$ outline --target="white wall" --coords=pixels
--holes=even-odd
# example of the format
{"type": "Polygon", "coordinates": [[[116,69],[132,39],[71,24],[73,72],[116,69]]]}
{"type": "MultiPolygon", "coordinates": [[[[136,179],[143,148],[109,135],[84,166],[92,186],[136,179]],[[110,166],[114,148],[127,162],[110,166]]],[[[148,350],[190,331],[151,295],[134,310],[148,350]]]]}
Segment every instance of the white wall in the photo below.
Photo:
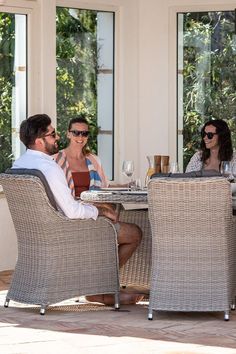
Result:
{"type": "MultiPolygon", "coordinates": [[[[123,159],[134,159],[136,168],[136,174],[144,178],[147,167],[146,154],[169,154],[173,161],[176,157],[176,11],[218,10],[234,10],[236,1],[220,0],[85,0],[35,0],[6,0],[6,4],[14,3],[32,7],[29,23],[31,27],[29,36],[31,47],[35,50],[29,53],[29,114],[42,113],[48,113],[56,124],[55,64],[55,4],[69,7],[78,6],[85,8],[116,11],[116,31],[115,114],[115,179],[122,181],[121,164],[123,159]]],[[[16,248],[13,228],[9,216],[5,200],[1,199],[0,210],[0,242],[1,246],[0,263],[0,270],[7,269],[14,264],[16,253],[16,248]]],[[[4,7],[0,7],[0,11],[4,11],[4,7]]]]}
{"type": "Polygon", "coordinates": [[[11,217],[5,197],[0,193],[0,271],[5,270],[13,269],[15,265],[16,261],[17,253],[16,236],[15,231],[11,217]]]}

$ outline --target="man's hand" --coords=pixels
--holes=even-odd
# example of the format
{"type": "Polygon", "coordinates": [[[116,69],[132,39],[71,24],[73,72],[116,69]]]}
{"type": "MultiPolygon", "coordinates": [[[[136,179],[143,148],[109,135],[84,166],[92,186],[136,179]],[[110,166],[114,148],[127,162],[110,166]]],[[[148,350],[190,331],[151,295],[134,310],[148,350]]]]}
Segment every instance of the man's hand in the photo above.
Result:
{"type": "Polygon", "coordinates": [[[104,203],[94,203],[94,204],[97,208],[99,212],[99,214],[98,215],[107,217],[108,218],[115,223],[118,221],[118,215],[116,211],[114,209],[112,205],[104,203]]]}

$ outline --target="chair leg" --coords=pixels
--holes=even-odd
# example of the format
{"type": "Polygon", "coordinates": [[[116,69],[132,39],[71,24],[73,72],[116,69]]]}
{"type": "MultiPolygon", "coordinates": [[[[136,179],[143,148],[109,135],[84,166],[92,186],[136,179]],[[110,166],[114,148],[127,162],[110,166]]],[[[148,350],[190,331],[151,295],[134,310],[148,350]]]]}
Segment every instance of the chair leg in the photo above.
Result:
{"type": "Polygon", "coordinates": [[[224,314],[224,319],[225,321],[229,321],[229,311],[225,311],[224,314]]]}
{"type": "Polygon", "coordinates": [[[232,309],[230,310],[235,310],[236,306],[236,298],[235,296],[232,300],[230,308],[232,309]]]}
{"type": "Polygon", "coordinates": [[[40,315],[45,315],[46,309],[47,306],[45,305],[41,305],[40,311],[40,315]]]}
{"type": "Polygon", "coordinates": [[[10,300],[10,299],[6,297],[4,305],[4,307],[8,308],[10,300]]]}
{"type": "Polygon", "coordinates": [[[148,320],[153,320],[153,312],[151,308],[149,308],[148,316],[148,320]]]}
{"type": "Polygon", "coordinates": [[[119,310],[120,308],[120,302],[119,293],[115,293],[115,303],[114,307],[115,305],[115,310],[119,310]]]}

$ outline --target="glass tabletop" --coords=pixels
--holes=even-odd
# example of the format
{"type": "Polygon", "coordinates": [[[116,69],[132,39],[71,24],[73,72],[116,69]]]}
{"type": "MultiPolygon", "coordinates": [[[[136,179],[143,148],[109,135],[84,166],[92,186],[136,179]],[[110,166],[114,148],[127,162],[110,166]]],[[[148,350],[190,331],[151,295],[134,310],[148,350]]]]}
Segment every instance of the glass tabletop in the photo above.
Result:
{"type": "Polygon", "coordinates": [[[147,191],[127,191],[129,190],[123,191],[119,191],[99,190],[96,190],[92,191],[85,191],[81,193],[81,200],[89,202],[96,202],[121,203],[147,203],[147,191]]]}

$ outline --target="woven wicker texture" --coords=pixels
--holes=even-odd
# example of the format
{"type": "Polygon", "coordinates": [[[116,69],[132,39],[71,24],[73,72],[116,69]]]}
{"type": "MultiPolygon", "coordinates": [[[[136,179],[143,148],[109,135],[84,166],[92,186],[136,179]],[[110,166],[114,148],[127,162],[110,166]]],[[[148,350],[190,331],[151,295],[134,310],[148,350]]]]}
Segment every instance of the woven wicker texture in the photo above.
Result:
{"type": "Polygon", "coordinates": [[[123,285],[141,288],[144,290],[149,291],[150,287],[151,258],[151,249],[152,245],[151,234],[151,230],[149,221],[148,216],[148,210],[121,210],[119,220],[125,222],[134,223],[140,227],[142,231],[142,239],[141,243],[126,264],[120,270],[120,283],[123,285]]]}
{"type": "Polygon", "coordinates": [[[69,219],[55,210],[49,202],[43,186],[38,177],[0,174],[0,181],[7,199],[17,236],[18,248],[18,258],[10,288],[7,294],[7,298],[20,302],[44,306],[80,295],[111,293],[119,294],[118,258],[117,249],[117,237],[116,232],[111,222],[100,216],[96,221],[88,220],[69,219]]]}
{"type": "Polygon", "coordinates": [[[217,178],[181,179],[154,179],[149,183],[148,190],[149,214],[152,232],[152,271],[150,297],[149,314],[154,309],[173,311],[228,311],[235,294],[235,263],[236,257],[235,248],[236,234],[234,217],[232,215],[232,201],[230,185],[224,178],[217,178]]]}
{"type": "MultiPolygon", "coordinates": [[[[152,245],[151,236],[151,230],[148,215],[148,209],[134,210],[124,210],[121,208],[119,220],[124,222],[133,223],[139,226],[142,231],[142,240],[140,245],[125,265],[120,270],[120,281],[121,285],[126,286],[136,287],[145,292],[149,292],[150,286],[151,256],[151,249],[152,245]]],[[[103,192],[94,192],[88,191],[82,193],[82,199],[86,201],[113,203],[121,204],[122,203],[132,204],[147,203],[147,195],[137,194],[133,193],[128,194],[103,192]]]]}

